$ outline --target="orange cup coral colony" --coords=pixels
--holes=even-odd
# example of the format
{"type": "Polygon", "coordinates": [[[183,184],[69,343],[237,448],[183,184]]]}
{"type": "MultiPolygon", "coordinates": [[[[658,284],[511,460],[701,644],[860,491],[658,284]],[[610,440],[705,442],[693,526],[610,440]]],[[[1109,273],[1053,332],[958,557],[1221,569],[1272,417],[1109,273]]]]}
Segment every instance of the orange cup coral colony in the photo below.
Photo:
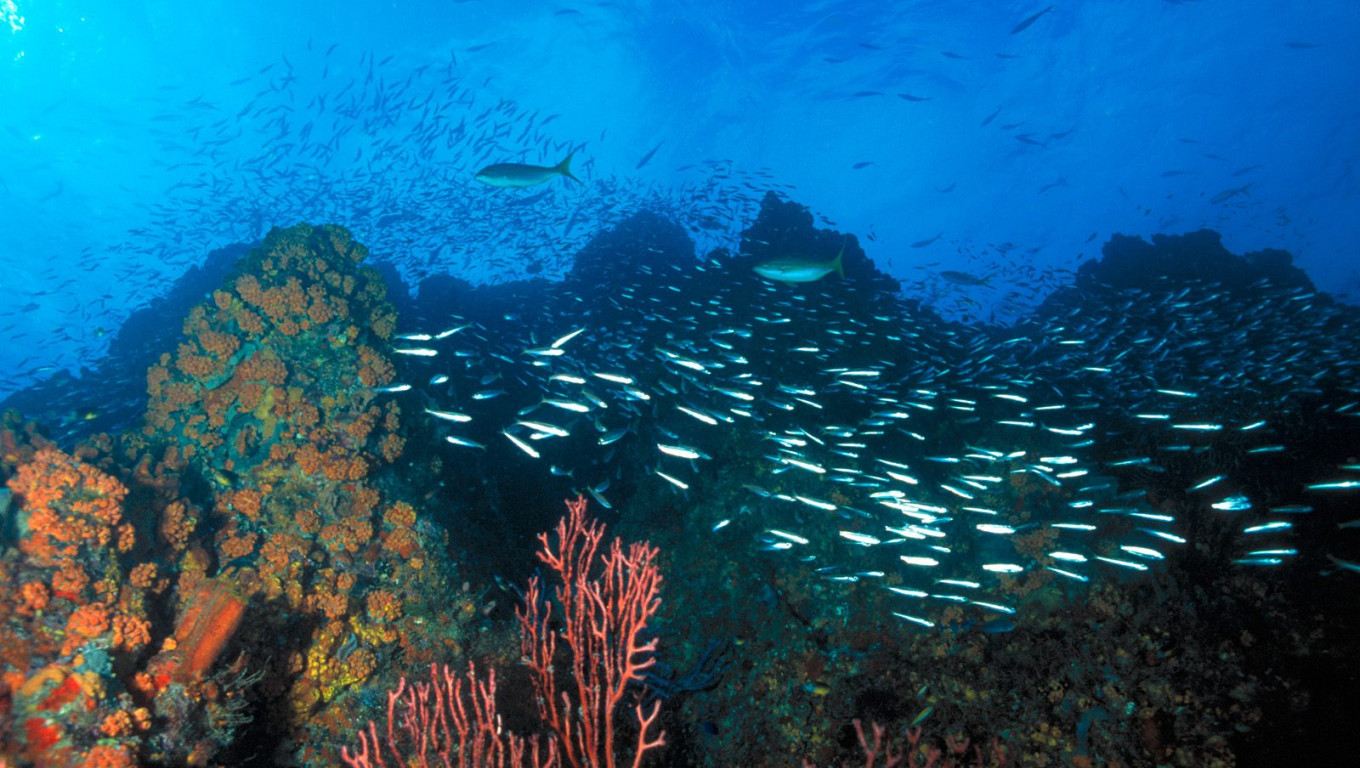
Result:
{"type": "Polygon", "coordinates": [[[122,503],[127,491],[117,480],[55,449],[47,448],[38,451],[32,460],[20,466],[8,484],[23,504],[21,550],[38,565],[58,566],[76,557],[81,550],[107,546],[113,540],[122,523],[122,503]]]}
{"type": "Polygon", "coordinates": [[[261,247],[239,261],[237,274],[191,310],[183,325],[184,338],[147,371],[148,412],[139,432],[81,448],[76,459],[9,421],[0,424],[0,470],[9,471],[21,536],[15,586],[0,598],[0,705],[30,713],[23,748],[35,762],[114,765],[123,759],[204,765],[227,737],[202,735],[237,721],[239,681],[263,672],[256,708],[281,721],[303,713],[319,729],[349,724],[359,704],[338,694],[378,673],[400,638],[402,651],[420,658],[458,644],[463,620],[432,622],[418,603],[450,578],[454,566],[417,523],[417,509],[388,495],[373,477],[402,456],[406,440],[399,401],[373,391],[395,380],[396,367],[386,355],[397,319],[378,272],[359,265],[367,253],[342,228],[301,226],[271,232],[261,247]],[[240,650],[233,664],[221,663],[231,650],[240,650]]]}

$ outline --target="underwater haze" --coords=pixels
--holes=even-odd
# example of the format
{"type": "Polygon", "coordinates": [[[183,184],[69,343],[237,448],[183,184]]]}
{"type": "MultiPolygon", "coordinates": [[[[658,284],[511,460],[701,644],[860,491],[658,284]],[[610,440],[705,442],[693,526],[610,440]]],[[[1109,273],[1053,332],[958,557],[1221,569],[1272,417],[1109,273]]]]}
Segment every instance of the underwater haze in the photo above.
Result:
{"type": "Polygon", "coordinates": [[[154,4],[8,2],[3,32],[4,169],[0,177],[9,222],[0,234],[10,306],[4,313],[6,389],[96,360],[121,321],[214,247],[259,237],[271,226],[320,219],[345,224],[409,278],[444,271],[477,282],[511,280],[537,268],[560,272],[561,255],[634,205],[654,200],[700,228],[700,245],[731,245],[764,188],[779,188],[859,238],[876,264],[934,303],[952,304],[958,290],[934,277],[951,266],[996,274],[977,314],[1009,321],[1040,297],[1023,270],[1072,269],[1114,232],[1137,235],[1216,228],[1231,252],[1288,249],[1321,290],[1354,299],[1356,273],[1357,51],[1360,11],[1352,2],[1061,2],[1020,30],[1045,5],[1005,2],[759,4],[643,3],[564,4],[463,2],[375,4],[154,4]],[[534,216],[488,208],[504,201],[471,180],[481,161],[505,158],[555,165],[571,149],[588,190],[554,190],[534,216]],[[515,110],[490,118],[504,133],[467,124],[507,103],[515,110]]]}
{"type": "Polygon", "coordinates": [[[1360,3],[1232,0],[735,3],[672,2],[102,3],[0,0],[0,504],[0,768],[8,766],[807,766],[1283,766],[1333,759],[1360,726],[1360,267],[1360,3]]]}

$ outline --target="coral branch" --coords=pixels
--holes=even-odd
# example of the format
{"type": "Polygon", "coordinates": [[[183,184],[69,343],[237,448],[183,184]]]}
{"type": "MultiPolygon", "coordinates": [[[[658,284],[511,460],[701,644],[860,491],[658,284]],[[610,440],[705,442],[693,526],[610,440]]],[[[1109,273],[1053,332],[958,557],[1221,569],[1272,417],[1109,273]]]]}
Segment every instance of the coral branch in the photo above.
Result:
{"type": "Polygon", "coordinates": [[[453,766],[456,753],[458,768],[553,768],[560,765],[555,743],[550,739],[544,746],[538,738],[525,739],[502,731],[495,704],[496,677],[493,669],[484,681],[479,680],[474,665],[470,663],[466,674],[467,694],[463,688],[464,679],[457,676],[447,666],[431,665],[429,683],[410,683],[403,677],[396,690],[388,693],[386,740],[380,740],[377,725],[371,721],[360,733],[360,745],[354,753],[343,747],[340,755],[349,768],[385,768],[387,764],[382,755],[384,741],[397,766],[405,768],[425,768],[432,765],[453,766]]]}
{"type": "Polygon", "coordinates": [[[541,579],[531,578],[524,608],[516,613],[521,623],[521,649],[535,688],[539,721],[552,732],[543,748],[537,738],[527,740],[502,732],[496,711],[494,672],[482,683],[470,663],[467,674],[468,694],[464,697],[461,678],[432,664],[430,683],[409,684],[405,679],[389,695],[385,739],[372,721],[360,732],[357,750],[342,749],[342,758],[350,768],[385,768],[384,750],[401,766],[452,765],[455,751],[459,768],[555,768],[565,762],[576,768],[614,768],[617,759],[618,721],[626,699],[631,699],[637,741],[628,765],[638,768],[645,754],[665,744],[664,731],[654,732],[660,712],[660,699],[644,708],[639,695],[644,672],[655,664],[656,640],[641,641],[642,632],[659,607],[660,570],[655,561],[660,551],[646,544],[631,544],[626,551],[618,538],[593,569],[605,526],[586,516],[586,501],[578,496],[556,528],[556,547],[547,534],[539,536],[544,548],[538,555],[561,579],[555,594],[564,611],[562,635],[569,653],[570,681],[557,670],[558,631],[551,626],[552,603],[545,598],[541,579]]]}
{"type": "MultiPolygon", "coordinates": [[[[519,614],[522,631],[521,649],[536,687],[539,716],[557,735],[567,762],[575,768],[615,768],[617,751],[617,718],[629,688],[642,682],[645,671],[655,664],[656,639],[641,643],[642,630],[659,608],[660,572],[655,560],[660,551],[650,545],[634,543],[625,551],[620,540],[613,540],[609,552],[600,559],[602,570],[592,578],[592,565],[604,532],[603,524],[587,517],[584,497],[567,502],[568,513],[556,526],[556,547],[546,533],[538,536],[543,546],[539,556],[562,580],[554,593],[564,610],[562,635],[569,652],[575,695],[560,687],[553,665],[557,650],[556,635],[549,626],[551,607],[542,597],[538,577],[531,579],[524,608],[519,614]]],[[[659,702],[647,716],[640,705],[634,707],[639,734],[631,765],[637,767],[646,751],[664,745],[664,731],[652,739],[647,735],[658,714],[659,702]]]]}

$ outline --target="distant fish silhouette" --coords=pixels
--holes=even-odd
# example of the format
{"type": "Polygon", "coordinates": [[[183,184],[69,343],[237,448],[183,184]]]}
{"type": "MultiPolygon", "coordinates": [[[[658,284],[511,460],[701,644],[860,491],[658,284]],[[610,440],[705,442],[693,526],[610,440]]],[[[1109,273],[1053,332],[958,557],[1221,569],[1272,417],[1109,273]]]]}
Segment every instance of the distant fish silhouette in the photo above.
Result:
{"type": "Polygon", "coordinates": [[[644,155],[637,164],[635,169],[641,169],[648,163],[660,148],[665,141],[659,143],[655,147],[644,155]]]}
{"type": "Polygon", "coordinates": [[[986,286],[990,284],[986,278],[980,278],[969,273],[951,270],[945,270],[938,273],[940,277],[953,284],[964,286],[986,286]]]}
{"type": "Polygon", "coordinates": [[[1053,6],[1048,6],[1042,10],[1023,20],[1012,29],[1010,33],[1012,35],[1018,34],[1026,29],[1047,13],[1052,10],[1053,6]]]}

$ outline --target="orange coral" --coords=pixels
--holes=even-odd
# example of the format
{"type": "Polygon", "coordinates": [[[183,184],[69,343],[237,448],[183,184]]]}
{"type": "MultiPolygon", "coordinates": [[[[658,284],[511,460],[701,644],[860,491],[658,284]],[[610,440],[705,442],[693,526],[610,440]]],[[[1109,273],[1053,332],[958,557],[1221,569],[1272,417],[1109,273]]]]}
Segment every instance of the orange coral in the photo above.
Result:
{"type": "Polygon", "coordinates": [[[244,488],[224,494],[223,499],[230,508],[252,521],[258,520],[261,511],[262,497],[258,490],[250,488],[244,488]]]}
{"type": "Polygon", "coordinates": [[[153,400],[163,400],[170,410],[177,410],[186,406],[196,404],[199,399],[199,390],[190,383],[181,381],[167,383],[158,393],[151,393],[153,400]]]}
{"type": "Polygon", "coordinates": [[[280,463],[284,462],[297,453],[291,444],[283,443],[275,443],[270,446],[269,455],[269,461],[275,463],[280,463]]]}
{"type": "Polygon", "coordinates": [[[308,428],[316,426],[320,421],[320,412],[316,407],[309,403],[299,403],[292,407],[290,411],[291,420],[297,426],[303,428],[308,428]]]}
{"type": "MultiPolygon", "coordinates": [[[[266,387],[259,382],[245,381],[235,387],[236,401],[242,411],[254,411],[262,401],[266,387]]],[[[236,380],[243,380],[242,366],[237,366],[236,380]]]]}
{"type": "Polygon", "coordinates": [[[295,452],[294,458],[300,470],[309,475],[318,473],[322,466],[322,457],[315,445],[309,443],[304,445],[295,452]]]}
{"type": "Polygon", "coordinates": [[[360,344],[357,349],[360,364],[359,375],[361,382],[368,387],[382,386],[391,382],[395,377],[395,369],[390,361],[370,347],[360,344]]]}
{"type": "Polygon", "coordinates": [[[410,527],[414,525],[416,521],[416,513],[413,507],[405,502],[397,502],[388,509],[384,514],[383,521],[387,526],[396,527],[410,527]]]}
{"type": "Polygon", "coordinates": [[[346,485],[344,490],[350,495],[351,501],[350,509],[352,514],[359,515],[367,515],[378,506],[380,497],[376,489],[365,486],[350,486],[346,485]]]}
{"type": "Polygon", "coordinates": [[[53,574],[51,583],[57,597],[63,597],[75,601],[82,599],[83,593],[90,584],[90,578],[83,568],[75,562],[66,562],[53,574]]]}
{"type": "Polygon", "coordinates": [[[373,652],[365,648],[361,648],[351,653],[344,663],[344,668],[341,674],[346,677],[353,680],[366,680],[371,678],[377,670],[377,660],[373,652]]]}
{"type": "Polygon", "coordinates": [[[256,381],[275,386],[281,386],[286,382],[289,373],[288,366],[271,353],[256,353],[240,363],[237,368],[236,375],[244,381],[256,381]]]}
{"type": "Polygon", "coordinates": [[[294,520],[300,533],[309,536],[316,534],[320,530],[321,524],[320,517],[314,509],[303,509],[297,511],[294,520]]]}
{"type": "Polygon", "coordinates": [[[294,456],[298,466],[304,473],[314,475],[320,473],[332,481],[359,480],[368,474],[368,464],[361,456],[353,454],[337,446],[322,453],[315,445],[308,443],[297,450],[294,456]]]}
{"type": "Polygon", "coordinates": [[[236,321],[241,330],[250,336],[255,337],[263,336],[265,330],[263,320],[260,315],[248,309],[242,308],[236,314],[236,321]]]}
{"type": "Polygon", "coordinates": [[[30,461],[35,451],[45,446],[52,445],[50,441],[37,432],[37,423],[23,420],[16,411],[10,410],[0,414],[0,472],[9,473],[18,465],[30,461]]]}
{"type": "Polygon", "coordinates": [[[118,710],[105,717],[100,725],[100,732],[107,737],[118,737],[131,735],[135,729],[132,716],[127,710],[118,710]]]}
{"type": "Polygon", "coordinates": [[[245,303],[257,307],[263,307],[264,301],[264,293],[257,278],[253,275],[247,274],[238,278],[234,286],[235,290],[245,303]]]}
{"type": "Polygon", "coordinates": [[[129,748],[122,745],[97,745],[89,750],[81,764],[89,768],[135,768],[137,761],[129,748]]]}
{"type": "Polygon", "coordinates": [[[338,590],[348,593],[352,591],[357,581],[357,577],[349,571],[340,573],[335,576],[334,582],[338,590]]]}
{"type": "Polygon", "coordinates": [[[376,408],[371,408],[352,420],[344,426],[345,430],[354,437],[357,444],[365,442],[376,423],[379,413],[376,408]]]}
{"type": "Polygon", "coordinates": [[[405,443],[405,439],[394,433],[390,433],[382,440],[380,448],[383,458],[390,463],[399,458],[404,448],[405,443]]]}
{"type": "Polygon", "coordinates": [[[324,526],[319,533],[320,538],[328,543],[333,551],[346,551],[352,553],[357,552],[371,540],[373,535],[373,525],[366,519],[360,519],[349,517],[324,526]]]}
{"type": "Polygon", "coordinates": [[[391,339],[396,330],[396,313],[389,310],[383,310],[375,309],[369,320],[369,326],[372,332],[378,337],[385,340],[391,339]]]}
{"type": "Polygon", "coordinates": [[[149,620],[117,613],[112,620],[114,645],[130,652],[136,652],[147,646],[151,639],[150,633],[151,625],[149,620]]]}
{"type": "Polygon", "coordinates": [[[81,547],[106,547],[113,537],[113,529],[121,520],[121,505],[127,490],[110,476],[53,448],[45,448],[35,453],[33,460],[20,466],[8,482],[9,487],[23,502],[28,515],[28,533],[20,543],[20,548],[40,565],[57,565],[61,560],[74,556],[81,547]]]}
{"type": "Polygon", "coordinates": [[[133,586],[144,589],[150,588],[155,584],[158,573],[158,568],[156,563],[152,562],[144,562],[133,567],[129,574],[129,581],[133,586]]]}
{"type": "Polygon", "coordinates": [[[130,523],[124,523],[115,528],[117,552],[126,553],[131,551],[135,545],[135,527],[130,523]]]}
{"type": "Polygon", "coordinates": [[[152,365],[147,372],[148,387],[152,389],[156,389],[167,382],[170,378],[167,364],[169,359],[169,355],[162,355],[159,365],[152,365]]]}
{"type": "Polygon", "coordinates": [[[176,357],[175,364],[178,370],[191,378],[199,380],[208,378],[220,371],[217,363],[208,356],[195,354],[191,345],[184,343],[179,346],[179,352],[176,357]]]}
{"type": "Polygon", "coordinates": [[[255,544],[258,538],[256,533],[251,532],[242,534],[234,534],[229,533],[218,542],[218,550],[224,561],[230,561],[249,556],[254,553],[255,544]]]}
{"type": "Polygon", "coordinates": [[[108,607],[102,603],[92,603],[77,607],[67,620],[65,641],[63,645],[63,654],[73,652],[88,641],[101,635],[110,629],[110,617],[108,607]]]}
{"type": "Polygon", "coordinates": [[[9,696],[23,686],[26,678],[23,672],[11,669],[0,675],[0,695],[9,696]]]}
{"type": "Polygon", "coordinates": [[[399,528],[384,534],[383,543],[384,548],[404,560],[408,560],[422,551],[421,542],[415,532],[408,528],[399,528]]]}
{"type": "Polygon", "coordinates": [[[366,611],[371,620],[377,622],[387,622],[394,621],[400,618],[403,612],[400,600],[391,592],[384,590],[375,590],[366,597],[366,611]]]}
{"type": "Polygon", "coordinates": [[[45,609],[49,604],[51,597],[51,593],[47,586],[39,582],[27,582],[20,587],[20,604],[17,609],[20,615],[28,616],[45,609]]]}
{"type": "Polygon", "coordinates": [[[330,321],[334,315],[327,303],[327,294],[324,286],[320,284],[314,284],[306,290],[310,301],[307,311],[308,318],[314,324],[320,325],[330,321]]]}
{"type": "MultiPolygon", "coordinates": [[[[410,505],[392,505],[365,483],[372,462],[392,462],[404,451],[399,402],[380,401],[358,384],[381,386],[395,380],[396,369],[384,352],[397,318],[376,271],[355,266],[367,253],[341,228],[300,226],[271,232],[262,246],[240,262],[241,275],[194,309],[185,325],[186,348],[166,357],[148,377],[148,443],[173,446],[181,467],[189,460],[201,476],[211,467],[231,474],[212,476],[214,530],[206,535],[195,525],[203,513],[181,500],[185,491],[178,486],[161,493],[152,508],[159,511],[158,532],[174,553],[165,563],[177,563],[183,613],[170,640],[139,683],[140,690],[155,694],[174,678],[187,683],[203,677],[234,632],[260,631],[237,627],[248,600],[242,593],[212,596],[224,588],[205,576],[214,567],[231,574],[232,560],[249,556],[251,567],[240,572],[250,589],[287,605],[313,623],[354,616],[354,631],[370,650],[346,648],[345,659],[330,659],[331,689],[345,678],[374,672],[373,638],[386,636],[403,615],[399,593],[371,589],[345,570],[403,551],[413,557],[407,568],[420,568],[423,539],[412,530],[418,517],[410,505]],[[381,516],[383,540],[374,541],[381,516]]],[[[133,637],[141,604],[121,601],[111,629],[121,637],[133,637]]],[[[129,575],[140,590],[166,581],[163,573],[147,568],[129,575]]],[[[280,670],[303,638],[287,638],[273,669],[280,670]]],[[[105,573],[89,570],[100,585],[105,573]]],[[[325,649],[334,654],[343,637],[325,649]]],[[[124,734],[126,720],[115,723],[124,734]]]]}
{"type": "Polygon", "coordinates": [[[358,480],[367,475],[368,469],[367,461],[360,455],[348,455],[337,448],[333,448],[328,454],[329,459],[323,466],[323,472],[327,478],[335,481],[350,480],[358,480]]]}
{"type": "Polygon", "coordinates": [[[260,560],[262,565],[279,572],[286,572],[294,556],[298,556],[307,550],[301,540],[297,537],[287,533],[276,533],[265,540],[260,549],[260,560]]]}
{"type": "Polygon", "coordinates": [[[177,500],[166,506],[162,514],[159,529],[161,535],[175,552],[182,551],[187,547],[188,541],[196,526],[196,515],[191,513],[185,502],[177,500]]]}
{"type": "Polygon", "coordinates": [[[326,616],[331,619],[337,619],[342,617],[348,612],[348,598],[345,594],[333,592],[325,592],[312,595],[310,602],[326,616]]]}
{"type": "MultiPolygon", "coordinates": [[[[286,335],[292,335],[282,328],[282,322],[305,314],[307,307],[306,295],[297,276],[289,276],[283,285],[269,287],[252,294],[258,300],[250,302],[257,305],[274,323],[279,324],[279,330],[286,335]]],[[[242,287],[238,282],[238,291],[242,287]]],[[[245,293],[241,292],[245,299],[245,293]]]]}
{"type": "Polygon", "coordinates": [[[205,330],[197,334],[196,340],[203,349],[218,361],[224,362],[231,358],[240,348],[240,340],[234,335],[219,331],[205,330]]]}

